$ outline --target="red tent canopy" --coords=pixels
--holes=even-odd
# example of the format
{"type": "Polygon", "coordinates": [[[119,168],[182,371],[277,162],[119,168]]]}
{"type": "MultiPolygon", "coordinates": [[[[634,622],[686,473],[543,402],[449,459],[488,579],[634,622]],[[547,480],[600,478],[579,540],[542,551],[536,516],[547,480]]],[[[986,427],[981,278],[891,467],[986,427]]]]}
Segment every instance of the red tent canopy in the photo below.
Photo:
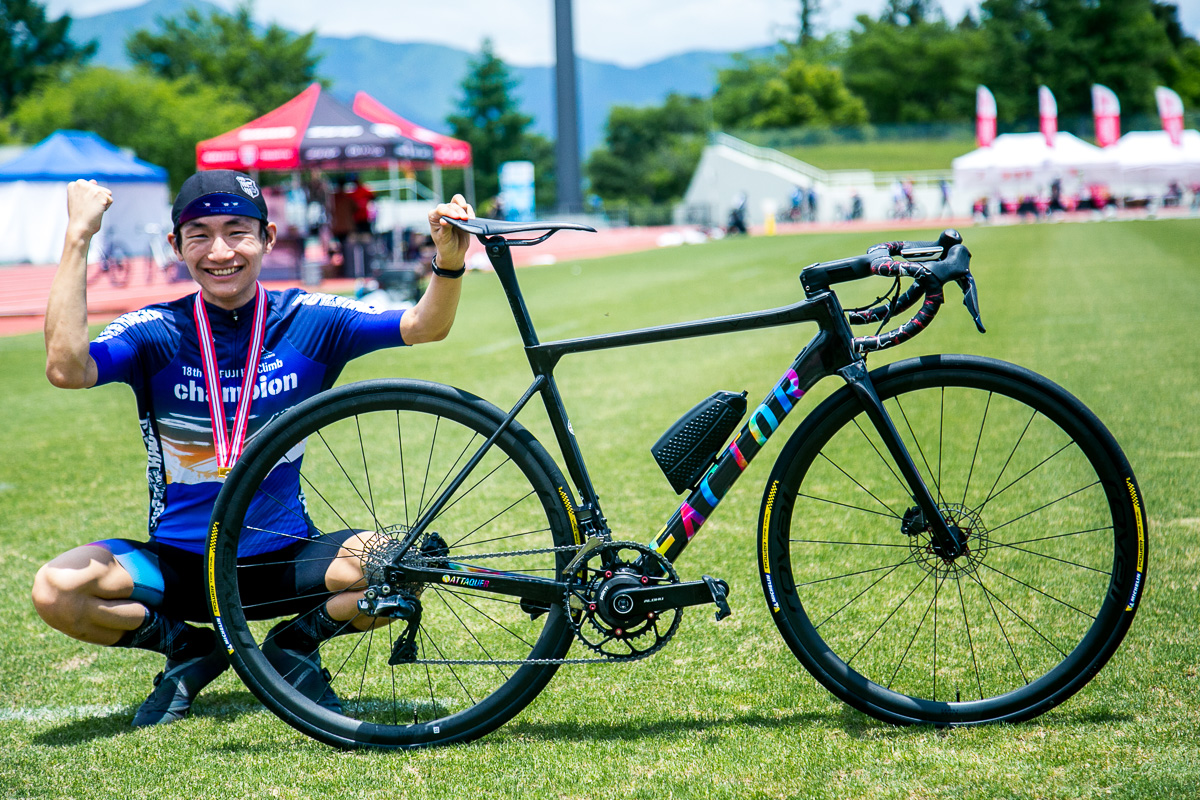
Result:
{"type": "Polygon", "coordinates": [[[432,145],[434,150],[434,163],[440,166],[465,167],[472,164],[472,149],[469,143],[441,134],[420,126],[400,116],[367,93],[360,90],[354,97],[352,108],[354,112],[363,117],[374,122],[392,125],[405,137],[432,145]]]}
{"type": "Polygon", "coordinates": [[[396,161],[408,163],[433,161],[434,151],[430,145],[405,136],[394,125],[364,118],[322,90],[318,83],[314,83],[296,97],[261,117],[224,134],[197,144],[197,169],[290,170],[307,167],[320,168],[340,168],[350,166],[382,165],[396,161]]]}

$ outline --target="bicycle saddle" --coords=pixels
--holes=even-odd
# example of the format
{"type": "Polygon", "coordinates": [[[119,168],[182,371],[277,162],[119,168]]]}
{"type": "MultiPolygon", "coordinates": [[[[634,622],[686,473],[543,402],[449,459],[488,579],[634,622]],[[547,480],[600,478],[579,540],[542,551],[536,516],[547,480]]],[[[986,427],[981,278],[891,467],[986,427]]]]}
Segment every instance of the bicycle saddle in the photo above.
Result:
{"type": "Polygon", "coordinates": [[[593,227],[577,223],[557,221],[531,221],[527,222],[509,221],[481,218],[466,220],[443,217],[443,220],[468,233],[479,236],[490,236],[511,234],[530,231],[546,231],[550,233],[560,230],[579,230],[591,232],[597,232],[593,227]]]}

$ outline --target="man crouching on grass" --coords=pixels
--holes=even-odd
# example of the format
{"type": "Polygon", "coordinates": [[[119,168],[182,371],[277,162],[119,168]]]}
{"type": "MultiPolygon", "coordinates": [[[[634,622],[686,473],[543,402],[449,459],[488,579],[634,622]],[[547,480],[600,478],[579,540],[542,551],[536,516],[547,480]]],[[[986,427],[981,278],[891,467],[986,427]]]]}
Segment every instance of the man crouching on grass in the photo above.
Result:
{"type": "MultiPolygon", "coordinates": [[[[133,387],[148,460],[149,541],[107,537],[110,531],[95,531],[96,540],[61,554],[38,570],[31,595],[37,612],[53,629],[95,645],[151,650],[166,657],[166,665],[132,720],[134,727],[171,722],[186,717],[197,694],[229,666],[212,628],[189,624],[208,620],[204,589],[204,542],[212,507],[227,472],[247,440],[275,415],[332,386],[347,361],[380,348],[443,340],[454,322],[469,237],[442,218],[471,219],[475,213],[460,195],[430,211],[429,225],[438,252],[430,285],[416,307],[403,311],[379,310],[340,298],[312,296],[302,290],[266,291],[258,281],[263,259],[276,243],[276,230],[255,180],[232,170],[197,172],[184,183],[172,209],[173,231],[167,239],[200,288],[199,293],[120,316],[89,344],[87,332],[86,255],[113,195],[93,181],[74,181],[68,188],[69,221],[63,254],[50,293],[45,320],[48,379],[57,387],[79,389],[120,381],[133,387]],[[269,360],[287,390],[269,394],[251,391],[258,370],[244,367],[269,360]]],[[[279,541],[245,537],[238,560],[254,568],[254,584],[291,592],[298,598],[326,591],[332,598],[312,611],[280,625],[262,648],[268,659],[302,694],[334,711],[341,705],[321,664],[317,645],[349,626],[370,627],[374,620],[356,615],[359,592],[343,591],[362,580],[358,532],[343,531],[279,546],[279,541]]],[[[290,500],[304,513],[298,483],[290,500]]]]}

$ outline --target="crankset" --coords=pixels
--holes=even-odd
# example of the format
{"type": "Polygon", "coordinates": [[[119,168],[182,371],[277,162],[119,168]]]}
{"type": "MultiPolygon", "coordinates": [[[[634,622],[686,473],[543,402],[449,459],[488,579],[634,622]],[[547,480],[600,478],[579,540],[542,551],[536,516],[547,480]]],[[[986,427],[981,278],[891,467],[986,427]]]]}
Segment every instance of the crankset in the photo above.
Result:
{"type": "Polygon", "coordinates": [[[643,658],[664,647],[679,628],[683,607],[713,602],[718,606],[717,620],[731,613],[727,602],[728,587],[724,582],[707,576],[701,581],[681,583],[671,563],[657,551],[636,542],[601,542],[582,550],[566,571],[577,579],[567,590],[566,601],[575,635],[586,647],[610,659],[621,660],[643,658]]]}

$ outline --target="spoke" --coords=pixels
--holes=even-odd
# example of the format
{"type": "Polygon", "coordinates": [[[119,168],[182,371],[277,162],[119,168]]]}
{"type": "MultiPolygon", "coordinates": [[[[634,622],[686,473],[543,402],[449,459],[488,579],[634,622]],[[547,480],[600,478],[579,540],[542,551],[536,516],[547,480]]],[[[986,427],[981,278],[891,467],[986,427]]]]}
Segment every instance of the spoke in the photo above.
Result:
{"type": "Polygon", "coordinates": [[[979,562],[982,566],[1008,579],[1042,595],[1095,621],[1094,616],[1050,594],[1004,572],[984,562],[979,562]]]}
{"type": "Polygon", "coordinates": [[[435,425],[430,445],[429,455],[422,488],[420,501],[418,507],[418,516],[424,513],[424,498],[428,483],[429,474],[434,450],[436,446],[436,442],[441,416],[435,417],[435,425]]]}
{"type": "Polygon", "coordinates": [[[976,510],[977,512],[983,509],[991,500],[992,494],[999,483],[1022,441],[1038,412],[1034,408],[1029,419],[1014,445],[1000,472],[997,476],[983,503],[976,510]]]}
{"type": "Polygon", "coordinates": [[[944,498],[941,491],[942,481],[943,448],[944,432],[944,413],[945,387],[943,386],[940,391],[939,430],[938,455],[938,461],[937,482],[939,502],[940,505],[945,505],[944,498]]]}
{"type": "MultiPolygon", "coordinates": [[[[528,536],[548,532],[552,529],[544,528],[501,536],[486,540],[473,541],[465,544],[471,546],[476,546],[489,543],[528,536]]],[[[478,557],[478,554],[464,554],[460,556],[456,553],[455,558],[463,558],[478,557]]],[[[462,540],[460,540],[450,547],[455,547],[459,546],[462,540]]]]}
{"type": "Polygon", "coordinates": [[[469,532],[452,544],[448,546],[452,548],[459,545],[467,539],[515,507],[522,502],[535,494],[535,490],[531,489],[529,493],[523,497],[515,501],[510,505],[474,529],[469,532]]]}
{"type": "MultiPolygon", "coordinates": [[[[930,465],[920,441],[915,432],[900,401],[899,395],[892,399],[894,399],[904,421],[916,446],[930,478],[933,479],[936,474],[930,465]]],[[[940,482],[935,487],[938,497],[939,505],[943,505],[940,482]]]]}
{"type": "Polygon", "coordinates": [[[1028,544],[1060,538],[1098,532],[1112,532],[1112,526],[1105,527],[1088,529],[1053,535],[1009,543],[1009,546],[1028,544]]]}
{"type": "Polygon", "coordinates": [[[430,494],[431,503],[439,494],[446,483],[450,478],[455,469],[461,461],[473,442],[477,439],[479,435],[473,431],[472,438],[469,440],[455,460],[445,472],[434,491],[430,494]]]}
{"type": "Polygon", "coordinates": [[[898,563],[845,574],[818,579],[795,585],[797,589],[804,587],[834,580],[837,580],[880,571],[893,569],[913,561],[913,557],[911,556],[903,561],[898,563]]]}
{"type": "Polygon", "coordinates": [[[819,630],[824,624],[837,615],[852,604],[858,599],[892,574],[901,566],[914,560],[915,556],[911,556],[907,560],[896,565],[890,570],[866,587],[819,623],[813,627],[819,630]]]}
{"type": "MultiPolygon", "coordinates": [[[[535,645],[526,639],[520,634],[512,630],[503,623],[495,619],[486,612],[465,599],[465,597],[476,595],[467,595],[459,593],[446,591],[450,594],[477,613],[513,637],[532,649],[535,645]]],[[[520,605],[519,602],[514,605],[520,605]]]]}
{"type": "Polygon", "coordinates": [[[924,577],[905,597],[887,616],[880,624],[871,635],[846,662],[847,667],[857,656],[873,639],[902,607],[906,604],[908,600],[924,581],[924,577]]]}
{"type": "Polygon", "coordinates": [[[400,480],[405,512],[405,524],[406,528],[411,526],[407,497],[407,482],[404,464],[402,432],[400,422],[400,412],[398,408],[396,411],[396,421],[398,445],[398,450],[400,465],[400,480]]]}
{"type": "Polygon", "coordinates": [[[847,472],[834,462],[823,452],[823,451],[819,454],[836,469],[857,486],[882,506],[896,518],[902,518],[894,510],[847,472]]]}
{"type": "MultiPolygon", "coordinates": [[[[355,414],[355,420],[360,446],[360,451],[363,463],[365,480],[366,480],[370,505],[370,510],[372,517],[377,519],[375,512],[375,507],[371,482],[365,452],[365,444],[363,440],[361,429],[360,417],[355,414]]],[[[377,524],[377,530],[381,527],[377,524]]]]}
{"type": "Polygon", "coordinates": [[[985,427],[991,400],[993,396],[993,392],[989,392],[987,398],[980,426],[976,444],[963,493],[963,498],[961,504],[964,508],[967,507],[967,497],[970,483],[973,475],[973,471],[977,458],[981,443],[982,437],[985,427]]]}
{"type": "Polygon", "coordinates": [[[886,458],[861,426],[856,415],[853,421],[856,427],[884,465],[896,480],[901,489],[906,495],[912,491],[896,472],[890,460],[886,458]]]}
{"type": "MultiPolygon", "coordinates": [[[[998,497],[1014,485],[1022,480],[1074,444],[1073,440],[1069,441],[1058,450],[1011,482],[1002,489],[989,497],[985,505],[998,497]]],[[[984,507],[980,506],[979,511],[984,507]]]]}
{"type": "MultiPolygon", "coordinates": [[[[496,660],[491,654],[483,643],[477,637],[471,627],[467,625],[460,615],[440,593],[436,593],[443,604],[455,618],[464,631],[468,634],[488,660],[495,662],[496,660]]],[[[498,663],[494,663],[493,665],[503,678],[507,681],[509,677],[498,663]]]]}
{"type": "Polygon", "coordinates": [[[358,690],[358,696],[359,714],[365,714],[365,706],[363,697],[365,686],[365,680],[368,666],[375,628],[373,627],[368,629],[366,638],[367,642],[366,651],[364,656],[363,667],[360,679],[360,684],[358,690]]]}
{"type": "Polygon", "coordinates": [[[1023,681],[1028,686],[1029,681],[1026,675],[1009,637],[996,610],[988,589],[984,585],[974,572],[967,572],[968,577],[975,581],[984,593],[984,596],[987,601],[1003,637],[1017,666],[1023,681]]]}
{"type": "Polygon", "coordinates": [[[1001,529],[1024,518],[1037,513],[1053,505],[1096,486],[1100,484],[1100,480],[1098,478],[1096,481],[1059,498],[994,527],[989,530],[989,536],[1001,529]]]}
{"type": "Polygon", "coordinates": [[[1095,572],[1104,575],[1109,575],[1110,572],[1056,557],[1034,551],[1011,544],[999,543],[998,541],[995,545],[1008,548],[1079,568],[1095,572]]]}
{"type": "MultiPolygon", "coordinates": [[[[888,690],[891,688],[912,646],[920,632],[936,597],[936,592],[931,596],[931,600],[917,625],[915,630],[891,677],[887,685],[888,690]]],[[[926,573],[921,582],[923,584],[928,578],[931,573],[926,573]]]]}
{"type": "MultiPolygon", "coordinates": [[[[447,663],[446,666],[472,705],[476,703],[475,699],[463,682],[452,664],[447,663]]],[[[432,647],[443,661],[449,661],[446,655],[425,628],[421,626],[420,631],[421,635],[427,639],[432,647]]],[[[431,701],[433,700],[432,691],[431,692],[431,701]]]]}
{"type": "Polygon", "coordinates": [[[375,529],[379,531],[382,527],[379,521],[375,516],[374,511],[367,499],[365,498],[353,480],[349,475],[341,461],[325,439],[322,431],[318,430],[317,434],[349,483],[362,502],[367,511],[371,516],[375,523],[375,529]]]}
{"type": "Polygon", "coordinates": [[[985,591],[1032,631],[1036,634],[1065,659],[1067,653],[1057,646],[1054,642],[1049,639],[1035,626],[1027,620],[1004,601],[1000,596],[990,589],[983,585],[980,580],[979,584],[985,591]]]}
{"type": "Polygon", "coordinates": [[[431,522],[435,521],[440,518],[455,505],[481,485],[504,466],[511,462],[511,458],[507,458],[477,482],[464,492],[456,493],[455,498],[441,509],[431,522]]]}
{"type": "Polygon", "coordinates": [[[792,543],[837,545],[850,546],[876,547],[899,548],[908,549],[910,545],[904,544],[893,544],[862,542],[846,541],[794,539],[787,540],[792,543]]]}
{"type": "Polygon", "coordinates": [[[980,696],[980,700],[984,700],[981,678],[979,672],[978,663],[970,630],[969,621],[962,589],[961,581],[959,575],[959,571],[956,570],[954,575],[959,595],[961,607],[963,612],[964,626],[967,637],[980,696]]]}
{"type": "Polygon", "coordinates": [[[902,518],[892,513],[885,513],[874,510],[839,502],[825,498],[821,498],[801,493],[797,493],[797,497],[808,499],[818,502],[823,502],[884,517],[890,519],[900,520],[902,518]]]}

